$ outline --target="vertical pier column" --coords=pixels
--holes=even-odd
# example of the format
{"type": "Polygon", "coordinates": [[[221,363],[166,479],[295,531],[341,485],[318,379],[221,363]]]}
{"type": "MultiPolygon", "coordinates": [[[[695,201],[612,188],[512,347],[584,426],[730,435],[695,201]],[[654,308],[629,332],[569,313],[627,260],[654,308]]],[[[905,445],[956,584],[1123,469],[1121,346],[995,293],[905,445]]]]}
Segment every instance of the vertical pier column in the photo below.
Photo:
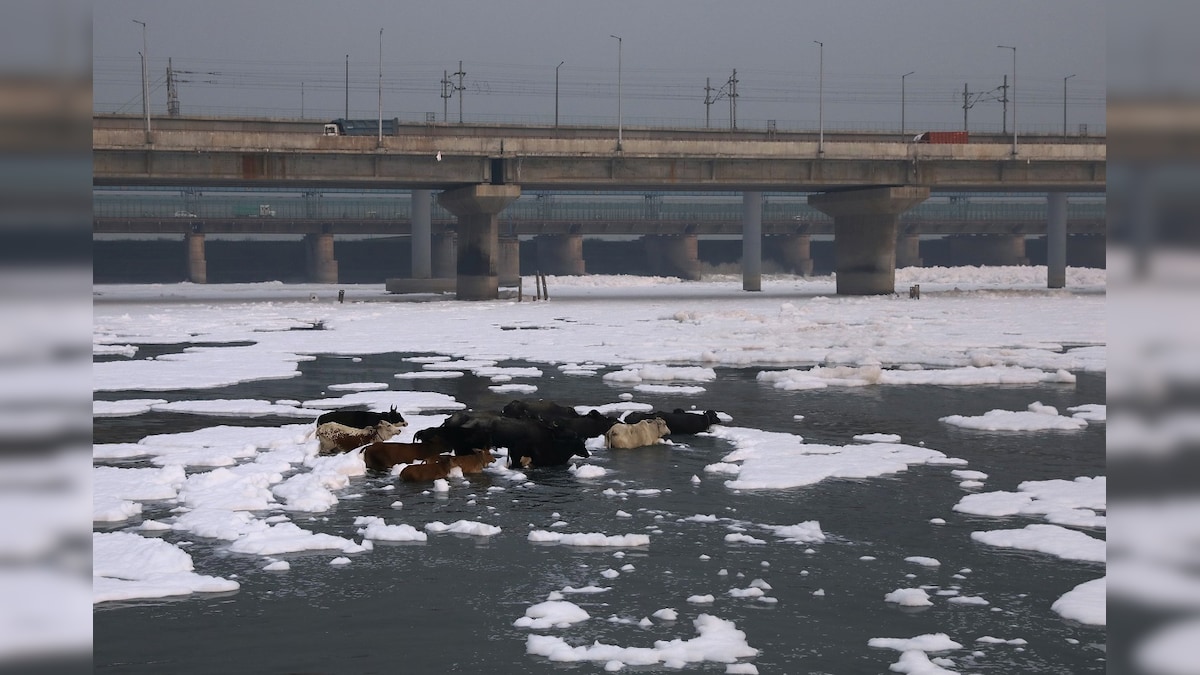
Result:
{"type": "Polygon", "coordinates": [[[898,235],[896,249],[896,268],[909,267],[923,267],[923,262],[920,253],[920,238],[918,234],[911,234],[903,233],[898,235]]]}
{"type": "Polygon", "coordinates": [[[439,193],[438,203],[456,216],[458,237],[456,295],[459,300],[489,300],[499,298],[498,271],[499,248],[498,235],[498,214],[521,194],[518,185],[500,185],[483,184],[464,187],[439,193]]]}
{"type": "Polygon", "coordinates": [[[836,284],[838,295],[890,294],[895,292],[896,241],[899,214],[928,199],[929,191],[927,187],[894,187],[858,189],[809,195],[809,205],[834,218],[836,284]]]}
{"type": "Polygon", "coordinates": [[[200,284],[207,284],[207,270],[205,254],[205,234],[196,232],[185,234],[187,263],[187,280],[193,283],[200,284]]]}
{"type": "Polygon", "coordinates": [[[763,197],[761,191],[745,191],[743,195],[742,224],[742,265],[743,291],[761,291],[762,259],[762,223],[763,197]]]}
{"type": "Polygon", "coordinates": [[[1047,195],[1047,238],[1046,242],[1047,258],[1047,288],[1064,288],[1066,284],[1067,197],[1066,193],[1060,192],[1052,192],[1047,195]]]}
{"type": "Polygon", "coordinates": [[[535,237],[536,255],[539,269],[542,273],[556,275],[582,275],[586,273],[586,265],[583,256],[583,236],[578,234],[539,235],[535,237]]]}
{"type": "Polygon", "coordinates": [[[518,236],[499,237],[499,253],[498,282],[500,286],[514,286],[519,283],[520,273],[520,242],[518,236]]]}
{"type": "Polygon", "coordinates": [[[335,284],[338,282],[338,263],[334,256],[334,242],[333,235],[328,233],[305,235],[305,239],[308,267],[308,277],[311,282],[335,284]]]}
{"type": "Polygon", "coordinates": [[[410,238],[411,252],[411,277],[415,279],[427,279],[432,277],[432,237],[431,214],[431,190],[411,190],[411,234],[410,238]]]}
{"type": "Polygon", "coordinates": [[[660,276],[677,276],[686,280],[700,280],[700,263],[698,257],[697,235],[647,235],[642,238],[648,264],[653,274],[660,276]]]}
{"type": "Polygon", "coordinates": [[[773,249],[779,251],[780,260],[784,267],[793,274],[804,276],[811,276],[813,271],[813,261],[811,257],[811,235],[804,234],[800,235],[791,234],[787,235],[771,235],[769,240],[773,249]]]}

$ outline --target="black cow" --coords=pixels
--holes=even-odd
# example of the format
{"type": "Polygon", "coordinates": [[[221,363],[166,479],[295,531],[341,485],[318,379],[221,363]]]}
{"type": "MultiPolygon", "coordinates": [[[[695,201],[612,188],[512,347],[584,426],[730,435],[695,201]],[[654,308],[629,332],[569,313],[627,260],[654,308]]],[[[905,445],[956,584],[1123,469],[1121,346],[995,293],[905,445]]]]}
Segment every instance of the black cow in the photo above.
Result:
{"type": "Polygon", "coordinates": [[[502,416],[518,419],[531,419],[540,418],[549,420],[554,419],[571,419],[580,417],[579,413],[572,407],[564,406],[552,402],[539,399],[534,401],[513,400],[502,408],[502,416]]]}
{"type": "Polygon", "coordinates": [[[591,410],[585,415],[573,418],[555,420],[559,427],[574,432],[579,438],[586,439],[602,435],[618,422],[616,418],[604,415],[596,410],[591,410]]]}
{"type": "Polygon", "coordinates": [[[684,435],[700,433],[708,430],[711,425],[721,423],[716,411],[708,410],[703,413],[691,413],[678,408],[671,412],[654,411],[649,413],[637,412],[631,412],[626,415],[623,421],[627,424],[634,424],[643,420],[657,417],[662,419],[667,423],[672,435],[684,435]]]}
{"type": "Polygon", "coordinates": [[[570,430],[560,427],[557,423],[538,420],[501,418],[494,423],[491,434],[494,447],[506,447],[509,452],[509,468],[519,468],[561,466],[567,464],[572,456],[589,457],[590,453],[586,450],[583,439],[570,430]]]}
{"type": "Polygon", "coordinates": [[[381,421],[404,427],[407,423],[393,405],[388,412],[378,412],[363,410],[347,409],[331,411],[320,415],[316,421],[317,425],[333,422],[354,428],[360,428],[373,427],[381,421]]]}

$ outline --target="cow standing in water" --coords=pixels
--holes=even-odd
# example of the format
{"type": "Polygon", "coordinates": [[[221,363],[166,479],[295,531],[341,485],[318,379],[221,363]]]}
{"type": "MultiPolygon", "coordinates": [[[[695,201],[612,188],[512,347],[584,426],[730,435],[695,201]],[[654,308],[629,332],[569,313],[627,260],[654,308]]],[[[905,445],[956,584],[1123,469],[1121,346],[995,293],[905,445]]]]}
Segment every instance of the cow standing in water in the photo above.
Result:
{"type": "Polygon", "coordinates": [[[319,443],[319,455],[343,453],[373,442],[384,441],[398,434],[406,423],[395,424],[390,422],[382,421],[372,426],[361,428],[356,428],[335,422],[325,422],[317,427],[315,433],[319,443]]]}
{"type": "Polygon", "coordinates": [[[316,421],[317,426],[327,423],[338,423],[350,427],[359,429],[374,426],[381,422],[387,422],[402,427],[407,425],[407,423],[393,405],[388,412],[381,412],[347,409],[328,412],[319,416],[316,421]]]}
{"type": "Polygon", "coordinates": [[[610,448],[621,448],[626,449],[647,446],[655,443],[661,438],[671,433],[665,421],[658,417],[631,424],[618,423],[614,425],[605,433],[606,445],[610,448]]]}

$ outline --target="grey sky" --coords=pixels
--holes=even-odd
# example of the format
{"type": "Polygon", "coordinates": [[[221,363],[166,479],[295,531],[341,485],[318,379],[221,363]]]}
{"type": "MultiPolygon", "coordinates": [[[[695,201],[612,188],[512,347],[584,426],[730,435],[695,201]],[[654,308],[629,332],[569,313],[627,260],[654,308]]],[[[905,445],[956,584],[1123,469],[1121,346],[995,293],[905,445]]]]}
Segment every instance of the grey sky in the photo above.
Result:
{"type": "MultiPolygon", "coordinates": [[[[180,96],[184,114],[300,116],[302,81],[304,116],[317,119],[343,116],[346,54],[350,55],[350,116],[375,117],[379,76],[379,28],[383,28],[383,115],[421,120],[427,111],[442,117],[442,71],[454,72],[463,60],[466,121],[553,121],[555,67],[562,60],[559,102],[563,123],[616,123],[617,43],[609,34],[622,36],[622,95],[625,124],[704,124],[705,77],[719,90],[737,68],[739,127],[762,128],[772,118],[782,128],[815,127],[818,114],[818,40],[824,42],[824,116],[827,129],[848,127],[890,130],[900,127],[901,76],[908,70],[906,118],[908,128],[961,128],[963,83],[973,92],[993,91],[1012,70],[1012,53],[995,45],[1017,46],[1017,118],[1022,129],[1051,132],[1062,128],[1063,78],[1069,74],[1069,125],[1103,126],[1105,87],[1105,6],[1093,1],[850,0],[804,3],[793,0],[726,1],[666,0],[573,2],[545,0],[443,0],[436,2],[271,0],[182,2],[107,0],[93,6],[94,109],[140,113],[141,28],[133,19],[147,22],[154,111],[165,112],[164,73],[168,56],[181,73],[180,96]]],[[[971,130],[1000,130],[1001,105],[985,96],[970,112],[971,130]]],[[[728,126],[730,110],[727,99],[709,107],[713,126],[728,126]]],[[[449,99],[450,120],[457,120],[459,98],[449,99]]]]}

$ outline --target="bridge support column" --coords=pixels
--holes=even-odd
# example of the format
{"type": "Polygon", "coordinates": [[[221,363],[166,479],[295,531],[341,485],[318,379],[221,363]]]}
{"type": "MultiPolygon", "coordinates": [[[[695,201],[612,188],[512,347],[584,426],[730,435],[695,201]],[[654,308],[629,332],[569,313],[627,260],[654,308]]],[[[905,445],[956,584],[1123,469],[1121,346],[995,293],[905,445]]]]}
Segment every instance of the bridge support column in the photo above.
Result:
{"type": "Polygon", "coordinates": [[[411,277],[415,279],[429,279],[432,275],[432,261],[431,190],[411,190],[411,277]]]}
{"type": "Polygon", "coordinates": [[[536,253],[538,268],[542,273],[554,275],[582,275],[586,273],[586,265],[583,256],[583,236],[578,234],[567,234],[565,235],[539,235],[535,237],[536,253]]]}
{"type": "Polygon", "coordinates": [[[500,286],[514,286],[519,283],[520,273],[520,242],[518,237],[514,236],[499,237],[499,253],[498,282],[500,286]]]}
{"type": "Polygon", "coordinates": [[[743,195],[742,224],[742,263],[743,291],[761,291],[762,261],[762,224],[763,196],[761,191],[745,191],[743,195]]]}
{"type": "Polygon", "coordinates": [[[336,284],[338,280],[338,263],[334,256],[334,239],[331,233],[305,235],[308,275],[309,280],[316,283],[323,283],[336,284]]]}
{"type": "Polygon", "coordinates": [[[521,194],[518,185],[501,185],[479,184],[439,193],[438,203],[456,216],[458,237],[456,295],[458,300],[489,300],[499,298],[498,271],[499,246],[498,237],[498,214],[521,194]]]}
{"type": "Polygon", "coordinates": [[[1025,235],[956,235],[949,238],[950,258],[954,265],[1020,266],[1027,264],[1025,235]]]}
{"type": "Polygon", "coordinates": [[[896,249],[896,268],[909,267],[923,267],[923,262],[920,253],[920,238],[918,234],[905,234],[898,235],[896,249]]]}
{"type": "Polygon", "coordinates": [[[834,218],[836,282],[837,294],[842,295],[890,294],[895,292],[895,273],[898,215],[929,198],[929,188],[905,186],[861,189],[810,195],[808,199],[810,205],[834,218]]]}
{"type": "Polygon", "coordinates": [[[687,280],[700,280],[700,263],[698,257],[697,235],[647,235],[642,238],[648,264],[652,274],[659,276],[677,276],[687,280]]]}
{"type": "Polygon", "coordinates": [[[1064,288],[1066,284],[1067,193],[1059,192],[1052,192],[1047,195],[1047,237],[1046,241],[1047,259],[1047,288],[1064,288]]]}
{"type": "Polygon", "coordinates": [[[791,273],[802,276],[811,276],[813,269],[813,261],[811,257],[811,235],[775,235],[770,237],[773,247],[780,252],[782,263],[791,273]]]}
{"type": "Polygon", "coordinates": [[[185,234],[187,262],[187,280],[193,283],[200,284],[207,284],[207,270],[205,254],[205,235],[201,233],[189,233],[185,234]]]}

